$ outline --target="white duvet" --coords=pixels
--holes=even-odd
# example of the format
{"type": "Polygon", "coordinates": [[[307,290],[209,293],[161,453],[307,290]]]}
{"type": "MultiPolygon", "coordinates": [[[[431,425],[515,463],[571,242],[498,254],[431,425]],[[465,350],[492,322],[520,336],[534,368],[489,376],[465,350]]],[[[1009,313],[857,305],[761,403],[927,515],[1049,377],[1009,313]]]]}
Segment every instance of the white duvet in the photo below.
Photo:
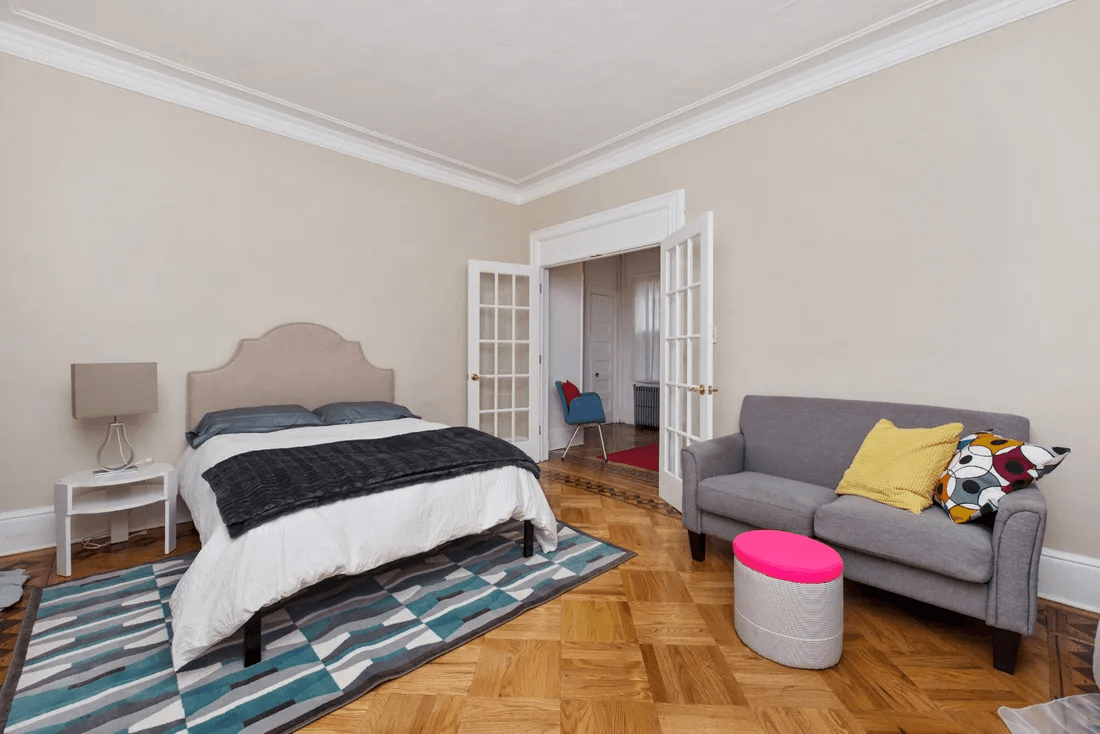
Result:
{"type": "Polygon", "coordinates": [[[204,650],[232,635],[257,611],[328,577],[361,573],[388,562],[424,552],[450,540],[480,532],[511,519],[533,520],[536,540],[547,553],[557,547],[557,522],[536,479],[526,469],[508,467],[386,491],[302,510],[265,523],[231,540],[219,513],[213,492],[201,473],[222,460],[247,451],[381,437],[447,427],[442,424],[409,418],[390,421],[292,429],[264,434],[233,434],[214,437],[196,449],[188,447],[178,463],[181,495],[189,507],[203,547],[178,584],[170,600],[173,633],[172,656],[176,670],[199,656],[204,650]]]}

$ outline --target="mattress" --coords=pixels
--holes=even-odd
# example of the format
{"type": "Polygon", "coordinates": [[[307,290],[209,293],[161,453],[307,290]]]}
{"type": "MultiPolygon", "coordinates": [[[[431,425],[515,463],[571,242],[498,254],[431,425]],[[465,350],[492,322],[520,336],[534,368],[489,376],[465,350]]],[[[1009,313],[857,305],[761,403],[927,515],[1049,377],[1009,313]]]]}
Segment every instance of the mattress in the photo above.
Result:
{"type": "Polygon", "coordinates": [[[169,602],[172,615],[172,659],[177,670],[201,655],[204,651],[232,636],[255,612],[331,576],[359,574],[386,563],[427,551],[449,541],[486,530],[510,519],[532,520],[539,545],[545,553],[557,548],[557,522],[536,479],[526,469],[507,467],[395,489],[302,510],[276,519],[231,539],[218,511],[215,496],[202,475],[206,469],[231,456],[248,451],[382,437],[447,427],[443,424],[408,418],[393,421],[299,428],[264,434],[233,434],[214,437],[196,449],[187,448],[178,463],[181,496],[189,508],[203,547],[175,588],[169,602]]]}

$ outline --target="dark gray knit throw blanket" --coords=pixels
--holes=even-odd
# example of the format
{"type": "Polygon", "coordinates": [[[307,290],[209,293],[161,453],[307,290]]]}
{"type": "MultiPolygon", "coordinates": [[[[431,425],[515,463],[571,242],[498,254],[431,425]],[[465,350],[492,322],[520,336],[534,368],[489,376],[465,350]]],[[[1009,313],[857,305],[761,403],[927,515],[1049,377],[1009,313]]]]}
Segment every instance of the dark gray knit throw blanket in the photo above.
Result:
{"type": "Polygon", "coordinates": [[[439,480],[506,466],[518,466],[539,477],[539,468],[528,455],[511,443],[469,427],[451,427],[376,439],[354,440],[297,447],[251,451],[228,458],[208,469],[202,475],[214,492],[219,510],[232,538],[275,518],[306,508],[419,483],[439,480]]]}

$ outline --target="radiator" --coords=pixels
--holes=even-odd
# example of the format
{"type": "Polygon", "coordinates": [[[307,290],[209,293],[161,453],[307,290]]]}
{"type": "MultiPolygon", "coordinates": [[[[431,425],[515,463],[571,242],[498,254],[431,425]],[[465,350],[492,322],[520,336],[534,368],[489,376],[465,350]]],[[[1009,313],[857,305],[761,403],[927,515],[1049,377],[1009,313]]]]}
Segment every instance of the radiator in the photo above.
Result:
{"type": "Polygon", "coordinates": [[[642,427],[658,428],[659,420],[659,387],[650,385],[634,385],[634,425],[642,427]]]}

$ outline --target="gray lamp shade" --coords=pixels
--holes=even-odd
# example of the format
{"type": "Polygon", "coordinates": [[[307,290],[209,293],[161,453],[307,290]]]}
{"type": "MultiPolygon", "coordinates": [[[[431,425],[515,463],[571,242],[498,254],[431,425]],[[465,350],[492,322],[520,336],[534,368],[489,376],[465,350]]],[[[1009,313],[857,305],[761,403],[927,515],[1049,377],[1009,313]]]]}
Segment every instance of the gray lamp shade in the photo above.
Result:
{"type": "Polygon", "coordinates": [[[88,363],[71,365],[72,406],[73,418],[77,419],[122,416],[156,412],[158,408],[157,389],[157,362],[140,363],[88,363]]]}

